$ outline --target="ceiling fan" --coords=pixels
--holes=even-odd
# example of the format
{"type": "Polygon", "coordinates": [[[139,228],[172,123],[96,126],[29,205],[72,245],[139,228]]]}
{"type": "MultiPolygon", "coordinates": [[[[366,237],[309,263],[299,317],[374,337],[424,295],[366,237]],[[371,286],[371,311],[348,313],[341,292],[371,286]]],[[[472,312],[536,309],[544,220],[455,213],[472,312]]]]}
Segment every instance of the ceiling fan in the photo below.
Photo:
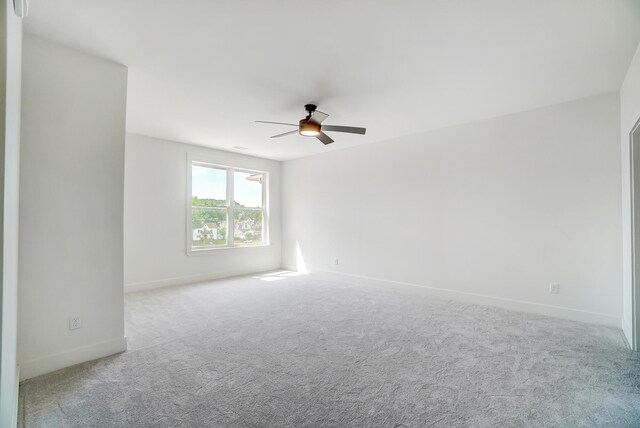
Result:
{"type": "Polygon", "coordinates": [[[273,136],[270,138],[277,138],[297,133],[304,136],[309,136],[318,138],[325,145],[333,143],[335,141],[322,131],[340,132],[364,135],[367,130],[364,128],[358,127],[327,125],[322,125],[322,122],[330,115],[316,110],[317,105],[311,104],[306,104],[305,109],[308,113],[306,117],[300,120],[298,125],[290,123],[263,121],[255,121],[259,123],[263,123],[285,125],[298,127],[298,129],[273,136]]]}

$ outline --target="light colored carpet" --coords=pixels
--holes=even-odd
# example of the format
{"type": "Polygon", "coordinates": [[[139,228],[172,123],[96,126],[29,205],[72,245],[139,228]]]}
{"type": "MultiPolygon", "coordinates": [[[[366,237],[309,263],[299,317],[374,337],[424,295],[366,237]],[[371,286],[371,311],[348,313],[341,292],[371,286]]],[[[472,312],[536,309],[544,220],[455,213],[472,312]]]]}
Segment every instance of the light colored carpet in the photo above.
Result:
{"type": "Polygon", "coordinates": [[[279,274],[249,277],[129,294],[125,300],[129,352],[68,368],[23,382],[20,389],[20,425],[26,427],[501,427],[640,427],[640,356],[626,349],[619,330],[428,297],[422,291],[408,287],[392,288],[369,281],[325,274],[294,276],[279,274]]]}

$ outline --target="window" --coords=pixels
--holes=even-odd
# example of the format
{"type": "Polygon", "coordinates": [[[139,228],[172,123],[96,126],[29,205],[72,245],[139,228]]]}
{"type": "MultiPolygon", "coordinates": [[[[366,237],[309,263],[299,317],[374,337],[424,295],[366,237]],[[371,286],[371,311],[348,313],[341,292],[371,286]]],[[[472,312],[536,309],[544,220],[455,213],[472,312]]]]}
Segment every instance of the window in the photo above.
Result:
{"type": "Polygon", "coordinates": [[[189,253],[209,249],[230,247],[264,245],[268,244],[267,235],[266,184],[268,173],[206,163],[189,159],[188,240],[187,247],[189,253]]]}

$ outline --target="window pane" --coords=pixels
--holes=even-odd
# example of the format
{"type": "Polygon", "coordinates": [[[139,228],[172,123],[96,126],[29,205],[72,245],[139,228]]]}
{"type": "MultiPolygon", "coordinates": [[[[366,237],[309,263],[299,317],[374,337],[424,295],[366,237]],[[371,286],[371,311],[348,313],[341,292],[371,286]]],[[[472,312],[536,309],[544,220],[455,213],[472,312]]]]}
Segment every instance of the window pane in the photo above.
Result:
{"type": "Polygon", "coordinates": [[[227,200],[226,189],[227,187],[226,182],[227,170],[197,165],[192,165],[192,205],[197,206],[219,206],[223,207],[227,205],[226,200],[227,200]]]}
{"type": "Polygon", "coordinates": [[[226,232],[228,221],[226,208],[203,208],[194,206],[192,209],[192,248],[205,248],[214,246],[227,244],[226,232]]]}
{"type": "Polygon", "coordinates": [[[192,164],[191,186],[192,190],[191,199],[191,248],[195,250],[224,246],[243,245],[259,245],[264,243],[265,234],[263,194],[266,177],[266,173],[235,171],[226,167],[215,167],[195,161],[192,164]],[[226,188],[233,189],[233,201],[229,200],[226,188]],[[233,172],[232,183],[227,182],[228,172],[233,172]],[[227,241],[227,236],[233,236],[232,241],[227,241]]]}
{"type": "Polygon", "coordinates": [[[263,216],[262,210],[251,210],[236,208],[234,211],[234,242],[236,245],[245,244],[258,244],[263,242],[262,232],[263,216]]]}
{"type": "Polygon", "coordinates": [[[241,172],[236,171],[234,174],[234,207],[242,208],[249,207],[257,208],[262,207],[262,188],[265,174],[241,172]]]}

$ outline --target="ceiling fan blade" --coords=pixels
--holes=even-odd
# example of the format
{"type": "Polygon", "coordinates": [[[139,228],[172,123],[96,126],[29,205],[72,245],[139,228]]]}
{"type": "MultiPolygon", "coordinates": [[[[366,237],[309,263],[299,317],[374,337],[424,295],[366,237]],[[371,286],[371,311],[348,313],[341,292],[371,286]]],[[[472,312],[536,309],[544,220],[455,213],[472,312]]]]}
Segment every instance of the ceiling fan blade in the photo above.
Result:
{"type": "Polygon", "coordinates": [[[315,138],[318,138],[322,143],[326,145],[330,144],[334,142],[334,140],[332,139],[326,134],[322,132],[320,132],[320,134],[315,138]]]}
{"type": "Polygon", "coordinates": [[[254,122],[259,123],[275,124],[284,125],[294,126],[298,127],[299,126],[298,124],[284,123],[280,122],[262,121],[258,121],[260,120],[254,122]]]}
{"type": "Polygon", "coordinates": [[[311,115],[310,120],[316,123],[321,124],[329,115],[325,113],[324,113],[317,110],[313,111],[311,115]]]}
{"type": "Polygon", "coordinates": [[[323,125],[322,128],[323,131],[327,131],[340,132],[356,134],[364,135],[366,132],[366,128],[356,127],[343,126],[329,125],[323,125]]]}
{"type": "Polygon", "coordinates": [[[276,135],[269,137],[272,138],[277,138],[285,136],[292,134],[297,133],[299,132],[297,128],[296,130],[291,131],[276,135]]]}

